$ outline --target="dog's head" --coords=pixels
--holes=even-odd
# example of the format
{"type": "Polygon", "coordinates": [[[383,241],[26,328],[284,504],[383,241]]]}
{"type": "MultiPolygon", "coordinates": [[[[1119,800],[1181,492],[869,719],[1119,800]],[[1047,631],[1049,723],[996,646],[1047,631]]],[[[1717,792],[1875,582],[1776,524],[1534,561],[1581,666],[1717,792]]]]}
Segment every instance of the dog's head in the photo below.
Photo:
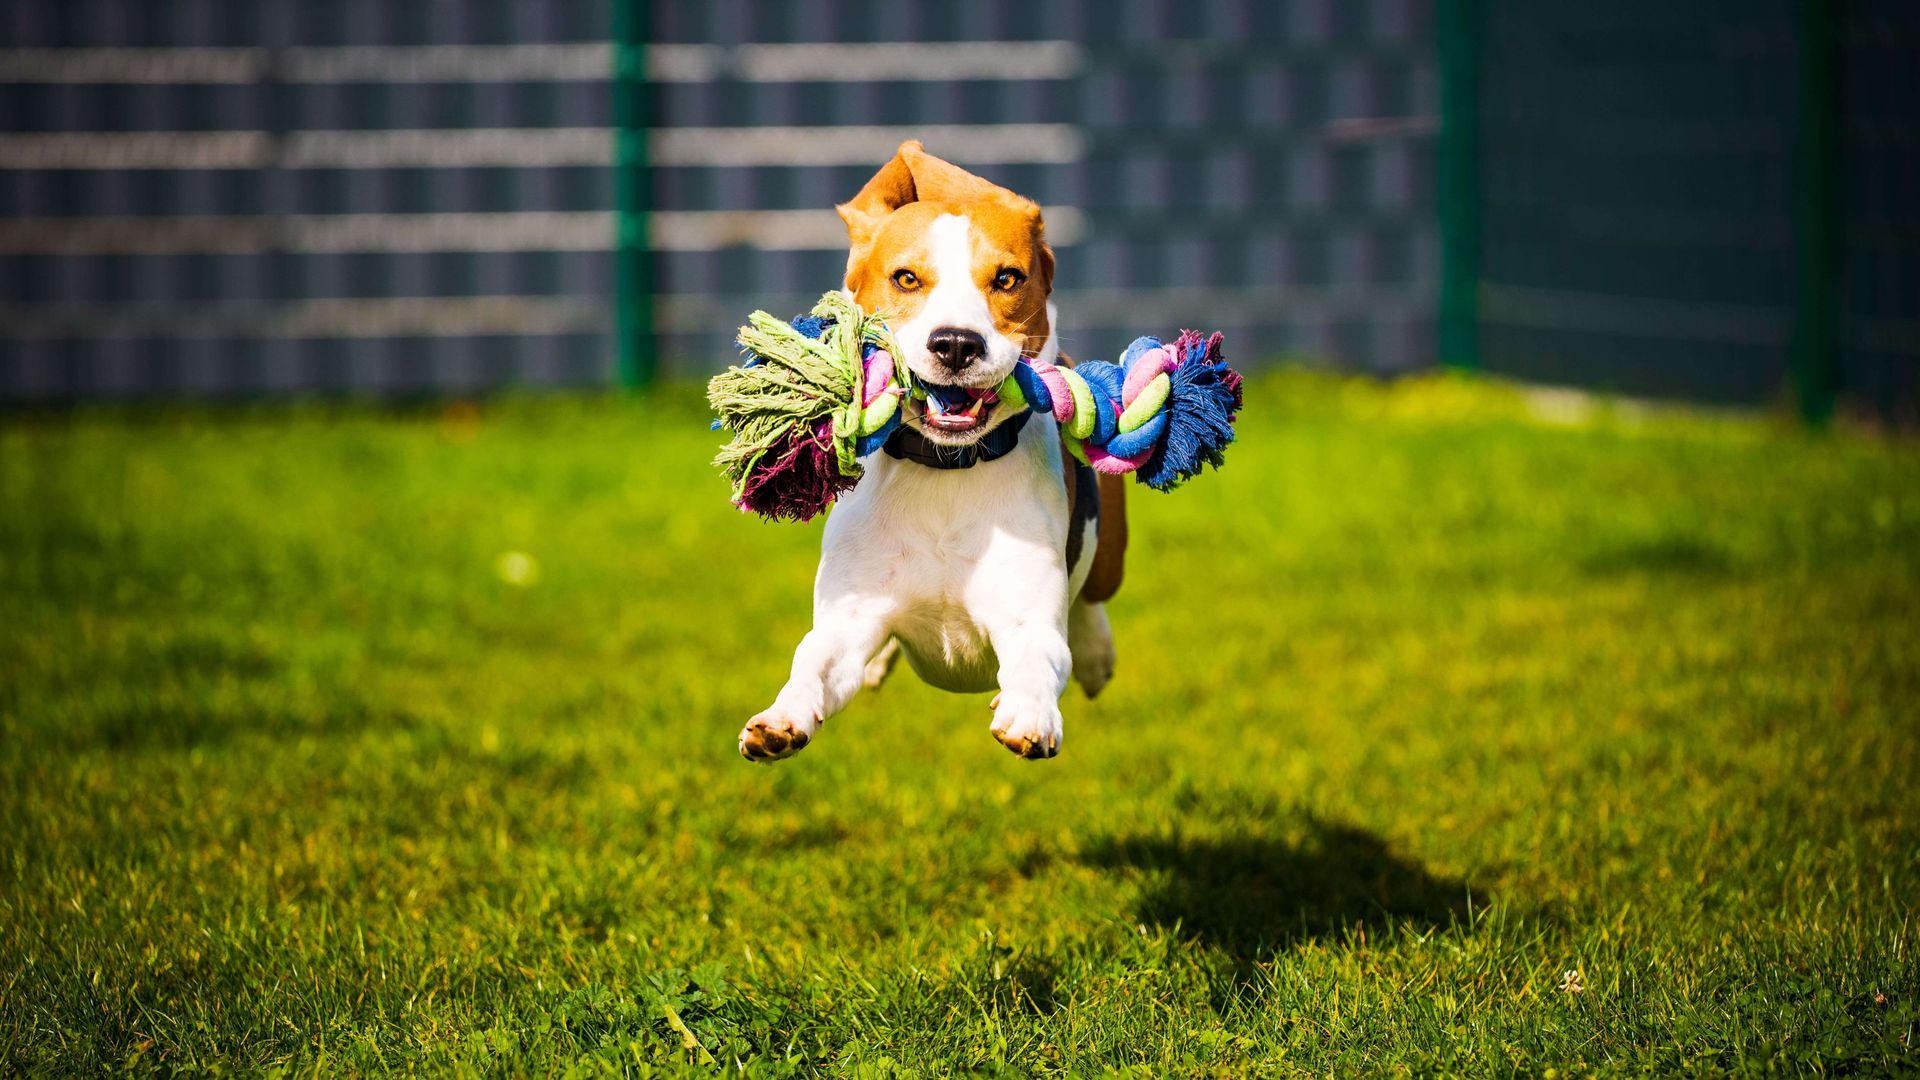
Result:
{"type": "Polygon", "coordinates": [[[895,338],[898,357],[931,391],[930,403],[912,408],[908,419],[937,442],[958,446],[978,439],[1005,418],[988,393],[1010,374],[1021,355],[1037,356],[1050,338],[1049,298],[1054,266],[1039,207],[1033,202],[925,152],[918,141],[908,141],[852,200],[836,208],[847,225],[851,246],[845,285],[863,309],[886,316],[895,338]]]}

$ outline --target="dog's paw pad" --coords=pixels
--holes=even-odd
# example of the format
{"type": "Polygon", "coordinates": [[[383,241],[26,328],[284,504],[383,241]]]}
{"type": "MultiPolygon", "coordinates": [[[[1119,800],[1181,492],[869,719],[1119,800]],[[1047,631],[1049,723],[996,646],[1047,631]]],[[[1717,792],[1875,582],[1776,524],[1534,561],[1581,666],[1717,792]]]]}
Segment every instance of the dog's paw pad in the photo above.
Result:
{"type": "Polygon", "coordinates": [[[769,711],[753,718],[743,729],[738,738],[741,755],[751,761],[770,762],[783,759],[797,753],[810,742],[812,733],[809,725],[798,724],[785,716],[769,711]]]}

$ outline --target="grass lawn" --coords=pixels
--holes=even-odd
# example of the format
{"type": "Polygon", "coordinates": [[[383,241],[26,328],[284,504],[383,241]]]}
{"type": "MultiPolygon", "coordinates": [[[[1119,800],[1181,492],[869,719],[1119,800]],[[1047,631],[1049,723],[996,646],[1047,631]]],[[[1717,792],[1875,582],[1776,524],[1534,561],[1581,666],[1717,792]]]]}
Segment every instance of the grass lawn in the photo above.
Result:
{"type": "Polygon", "coordinates": [[[1513,389],[1445,378],[1376,385],[1293,373],[1256,380],[1230,465],[1172,496],[1136,496],[1130,579],[1113,606],[1121,673],[1096,704],[1070,692],[1062,757],[1021,762],[989,737],[986,699],[932,692],[903,669],[789,762],[761,768],[736,756],[737,728],[773,695],[806,622],[818,527],[766,526],[729,510],[696,394],[685,388],[638,400],[510,400],[473,409],[165,411],[0,419],[0,1072],[156,1070],[671,1072],[739,1062],[756,1074],[937,1072],[1198,1074],[1899,1072],[1920,1068],[1920,760],[1920,447],[1705,414],[1543,410],[1513,389]]]}

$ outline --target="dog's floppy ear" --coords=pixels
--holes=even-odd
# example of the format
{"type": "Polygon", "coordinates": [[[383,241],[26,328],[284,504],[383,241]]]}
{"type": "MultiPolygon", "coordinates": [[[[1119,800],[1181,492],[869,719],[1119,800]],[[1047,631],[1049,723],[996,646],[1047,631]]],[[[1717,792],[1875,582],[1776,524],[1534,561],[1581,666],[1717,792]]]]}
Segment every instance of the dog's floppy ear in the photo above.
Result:
{"type": "Polygon", "coordinates": [[[913,179],[918,201],[963,203],[981,201],[994,201],[1038,216],[1038,206],[1009,190],[927,152],[918,141],[909,141],[900,147],[895,158],[904,160],[913,179]]]}
{"type": "Polygon", "coordinates": [[[848,230],[850,240],[856,249],[870,241],[884,219],[899,207],[918,200],[917,188],[908,160],[909,153],[923,154],[919,141],[909,141],[902,144],[895,154],[866,184],[851,200],[835,207],[848,230]]]}
{"type": "Polygon", "coordinates": [[[856,257],[878,230],[885,218],[898,208],[917,201],[947,202],[993,201],[1017,210],[1038,223],[1041,209],[1030,200],[926,152],[919,140],[903,142],[894,155],[852,199],[835,207],[846,224],[856,257]]]}

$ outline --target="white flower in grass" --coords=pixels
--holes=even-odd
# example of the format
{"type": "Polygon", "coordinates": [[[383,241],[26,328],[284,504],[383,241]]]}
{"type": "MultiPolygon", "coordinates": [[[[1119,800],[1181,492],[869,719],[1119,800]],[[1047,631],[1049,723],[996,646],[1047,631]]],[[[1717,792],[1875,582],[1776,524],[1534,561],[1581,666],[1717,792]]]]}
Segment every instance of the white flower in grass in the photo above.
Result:
{"type": "Polygon", "coordinates": [[[1584,992],[1583,975],[1579,969],[1569,969],[1563,973],[1563,977],[1558,989],[1563,992],[1577,994],[1584,992]]]}
{"type": "Polygon", "coordinates": [[[539,580],[540,572],[539,564],[529,553],[515,550],[502,553],[497,557],[494,567],[497,576],[505,583],[522,588],[531,586],[539,580]]]}

